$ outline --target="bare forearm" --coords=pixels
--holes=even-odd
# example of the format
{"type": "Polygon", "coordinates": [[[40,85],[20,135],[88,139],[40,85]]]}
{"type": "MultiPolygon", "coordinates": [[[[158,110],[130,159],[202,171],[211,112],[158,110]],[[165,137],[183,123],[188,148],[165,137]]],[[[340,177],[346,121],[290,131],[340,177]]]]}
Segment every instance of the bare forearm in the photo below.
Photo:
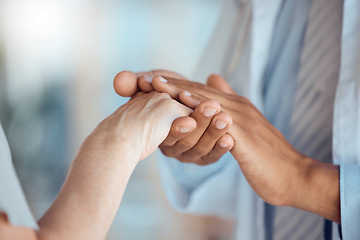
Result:
{"type": "MultiPolygon", "coordinates": [[[[40,230],[39,234],[40,238],[53,239],[104,239],[119,206],[128,181],[135,167],[138,160],[136,155],[129,154],[128,150],[124,146],[121,156],[116,156],[112,152],[105,149],[101,151],[97,150],[84,151],[80,150],[79,154],[74,161],[72,165],[68,176],[57,198],[54,203],[39,222],[40,230]]],[[[90,144],[86,142],[83,144],[90,144]]]]}
{"type": "Polygon", "coordinates": [[[304,159],[306,167],[301,178],[303,179],[300,183],[298,194],[291,205],[294,207],[300,208],[314,213],[320,215],[329,220],[341,223],[340,214],[340,198],[339,175],[339,167],[335,165],[323,163],[309,158],[304,159]]]}
{"type": "Polygon", "coordinates": [[[39,222],[39,231],[32,230],[24,232],[21,228],[12,226],[6,219],[0,222],[0,228],[10,229],[15,228],[14,232],[8,233],[9,239],[53,239],[79,240],[84,239],[104,239],[117,211],[129,179],[137,163],[153,152],[168,135],[173,120],[179,117],[189,116],[192,110],[174,100],[167,94],[153,92],[133,97],[130,101],[119,108],[112,114],[101,122],[85,141],[82,146],[72,165],[64,184],[56,200],[39,222]],[[24,237],[18,238],[12,234],[24,233],[24,237]]]}

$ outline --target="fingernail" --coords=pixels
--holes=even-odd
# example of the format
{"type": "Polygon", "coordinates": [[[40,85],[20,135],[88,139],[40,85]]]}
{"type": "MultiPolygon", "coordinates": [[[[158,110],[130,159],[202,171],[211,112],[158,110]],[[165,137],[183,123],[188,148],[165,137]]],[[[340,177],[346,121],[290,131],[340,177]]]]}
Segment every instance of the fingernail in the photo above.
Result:
{"type": "Polygon", "coordinates": [[[180,127],[179,130],[181,133],[186,133],[192,130],[192,128],[190,127],[180,127]]]}
{"type": "Polygon", "coordinates": [[[166,83],[168,82],[166,79],[161,76],[159,76],[160,81],[166,83]]]}
{"type": "Polygon", "coordinates": [[[204,115],[207,117],[213,116],[216,112],[217,110],[214,108],[210,107],[206,107],[204,110],[204,115]]]}
{"type": "Polygon", "coordinates": [[[224,148],[230,146],[228,145],[224,143],[223,144],[221,141],[219,145],[224,148]]]}
{"type": "Polygon", "coordinates": [[[191,93],[185,90],[185,93],[183,93],[187,96],[191,96],[191,93]]]}
{"type": "Polygon", "coordinates": [[[147,82],[152,83],[153,76],[148,75],[144,75],[144,80],[147,82]]]}
{"type": "Polygon", "coordinates": [[[215,124],[216,126],[216,128],[220,129],[224,129],[228,124],[225,122],[221,120],[216,120],[215,124]]]}

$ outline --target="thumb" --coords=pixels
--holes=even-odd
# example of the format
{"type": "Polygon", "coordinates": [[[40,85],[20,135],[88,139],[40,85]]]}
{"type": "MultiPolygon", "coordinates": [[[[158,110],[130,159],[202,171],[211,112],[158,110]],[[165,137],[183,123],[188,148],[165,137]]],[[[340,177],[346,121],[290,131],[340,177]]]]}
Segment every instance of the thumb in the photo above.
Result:
{"type": "Polygon", "coordinates": [[[208,85],[217,89],[225,93],[229,94],[233,94],[237,95],[237,94],[230,86],[225,79],[220,76],[221,75],[215,74],[213,74],[208,77],[207,84],[208,85]]]}
{"type": "Polygon", "coordinates": [[[135,73],[127,71],[122,71],[116,75],[113,81],[113,86],[116,93],[121,96],[126,97],[130,97],[134,95],[139,91],[138,86],[137,80],[137,76],[135,73]]]}

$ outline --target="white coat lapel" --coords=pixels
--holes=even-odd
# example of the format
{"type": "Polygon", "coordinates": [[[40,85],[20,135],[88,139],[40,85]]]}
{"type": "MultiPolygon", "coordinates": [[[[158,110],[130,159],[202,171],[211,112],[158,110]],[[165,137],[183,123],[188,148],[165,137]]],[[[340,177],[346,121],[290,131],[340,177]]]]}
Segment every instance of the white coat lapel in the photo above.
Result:
{"type": "Polygon", "coordinates": [[[360,60],[360,0],[346,0],[344,3],[344,15],[343,22],[342,45],[341,68],[339,82],[336,95],[334,117],[333,156],[334,164],[347,163],[360,164],[360,70],[359,66],[360,60]]]}

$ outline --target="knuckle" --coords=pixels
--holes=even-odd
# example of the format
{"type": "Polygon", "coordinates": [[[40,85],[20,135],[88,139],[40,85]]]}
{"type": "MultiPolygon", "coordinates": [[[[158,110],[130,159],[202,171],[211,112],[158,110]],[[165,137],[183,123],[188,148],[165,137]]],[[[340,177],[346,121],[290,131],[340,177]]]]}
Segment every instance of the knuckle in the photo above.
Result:
{"type": "Polygon", "coordinates": [[[152,93],[156,96],[157,99],[166,101],[171,99],[172,98],[168,95],[170,94],[165,93],[161,93],[153,91],[152,93]]]}
{"type": "Polygon", "coordinates": [[[170,157],[175,157],[177,156],[171,148],[172,147],[160,147],[160,149],[165,156],[170,157]]]}
{"type": "Polygon", "coordinates": [[[243,96],[239,96],[239,98],[242,102],[250,104],[248,103],[252,103],[251,102],[248,98],[243,96]]]}
{"type": "Polygon", "coordinates": [[[154,98],[159,99],[165,99],[169,97],[171,97],[166,93],[154,91],[151,92],[147,93],[148,95],[154,98]]]}
{"type": "Polygon", "coordinates": [[[179,155],[178,160],[184,163],[196,163],[197,161],[193,158],[186,157],[182,156],[180,156],[179,155]]]}
{"type": "Polygon", "coordinates": [[[193,154],[194,155],[198,157],[202,157],[207,154],[207,153],[206,149],[205,149],[201,147],[195,147],[191,149],[191,150],[193,154]]]}
{"type": "Polygon", "coordinates": [[[198,119],[196,123],[197,123],[196,128],[201,129],[207,129],[209,125],[209,122],[205,121],[203,121],[200,119],[198,119]]]}
{"type": "Polygon", "coordinates": [[[244,105],[242,107],[246,110],[244,111],[248,112],[253,110],[252,104],[250,103],[244,102],[244,105]]]}
{"type": "Polygon", "coordinates": [[[174,100],[166,93],[164,93],[165,95],[160,96],[158,100],[158,104],[165,108],[167,110],[173,110],[177,109],[179,104],[174,100]]]}
{"type": "Polygon", "coordinates": [[[194,146],[194,144],[188,141],[180,140],[176,145],[178,149],[184,150],[189,149],[194,146]]]}
{"type": "Polygon", "coordinates": [[[165,99],[169,99],[172,98],[168,95],[170,94],[164,93],[158,93],[160,97],[165,99]]]}

